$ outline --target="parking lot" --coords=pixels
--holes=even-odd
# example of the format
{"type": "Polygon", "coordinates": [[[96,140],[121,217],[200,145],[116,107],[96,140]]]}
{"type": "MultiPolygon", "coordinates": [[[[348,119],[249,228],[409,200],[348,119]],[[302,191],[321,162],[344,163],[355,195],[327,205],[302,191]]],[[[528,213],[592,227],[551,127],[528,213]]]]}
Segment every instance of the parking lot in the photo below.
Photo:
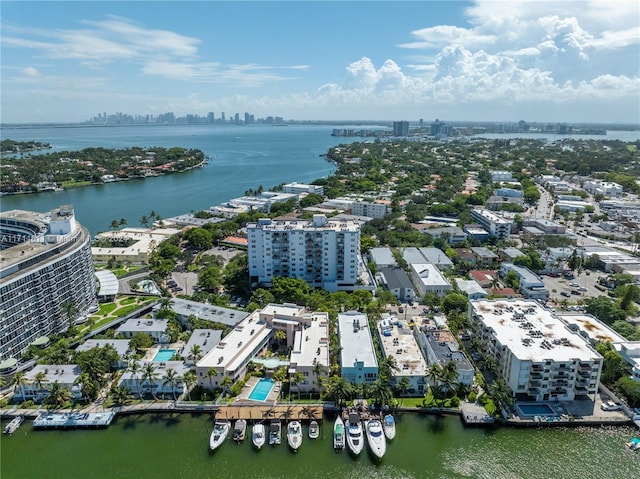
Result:
{"type": "Polygon", "coordinates": [[[578,275],[576,271],[574,279],[567,279],[563,277],[559,277],[541,276],[544,281],[546,287],[550,293],[550,299],[557,303],[561,302],[565,300],[570,303],[576,303],[581,299],[585,299],[589,297],[596,297],[600,295],[607,295],[606,291],[600,291],[595,287],[599,276],[604,274],[600,272],[591,272],[587,275],[584,271],[578,275]]]}

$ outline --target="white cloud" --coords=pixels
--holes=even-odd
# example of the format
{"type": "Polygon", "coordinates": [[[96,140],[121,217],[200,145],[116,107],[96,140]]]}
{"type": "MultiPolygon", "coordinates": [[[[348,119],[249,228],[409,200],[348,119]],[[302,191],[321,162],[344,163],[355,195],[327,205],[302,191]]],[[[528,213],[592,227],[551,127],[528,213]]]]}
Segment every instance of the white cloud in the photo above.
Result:
{"type": "Polygon", "coordinates": [[[444,46],[451,43],[461,44],[466,46],[491,44],[495,42],[497,38],[495,35],[488,35],[472,30],[449,25],[441,25],[433,27],[426,28],[410,32],[413,36],[417,37],[417,41],[400,45],[405,48],[432,48],[444,46]]]}
{"type": "Polygon", "coordinates": [[[33,67],[29,66],[20,71],[26,76],[29,77],[41,77],[42,75],[39,70],[33,67]]]}

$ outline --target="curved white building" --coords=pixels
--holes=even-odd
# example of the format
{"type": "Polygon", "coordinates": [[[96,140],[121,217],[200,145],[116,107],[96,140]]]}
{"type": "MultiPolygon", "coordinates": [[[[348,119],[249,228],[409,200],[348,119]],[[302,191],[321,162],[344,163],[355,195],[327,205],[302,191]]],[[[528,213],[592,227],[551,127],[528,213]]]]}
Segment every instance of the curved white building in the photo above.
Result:
{"type": "Polygon", "coordinates": [[[0,360],[5,364],[7,360],[16,359],[39,337],[65,331],[69,325],[69,321],[87,315],[90,309],[97,306],[94,270],[90,246],[90,235],[88,230],[75,221],[73,206],[66,205],[47,213],[13,210],[0,213],[1,254],[0,259],[0,360]]]}

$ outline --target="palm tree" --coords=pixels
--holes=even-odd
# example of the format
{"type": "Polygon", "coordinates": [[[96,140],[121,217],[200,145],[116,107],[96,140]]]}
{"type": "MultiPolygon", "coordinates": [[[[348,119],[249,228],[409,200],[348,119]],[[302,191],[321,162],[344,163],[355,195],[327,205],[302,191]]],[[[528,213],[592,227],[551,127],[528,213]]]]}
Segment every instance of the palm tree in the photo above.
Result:
{"type": "Polygon", "coordinates": [[[141,386],[139,380],[141,373],[141,369],[139,363],[135,359],[131,359],[128,365],[127,370],[130,374],[136,384],[136,386],[138,393],[139,399],[142,399],[142,391],[141,386]]]}
{"type": "Polygon", "coordinates": [[[188,394],[189,400],[190,402],[191,400],[191,390],[197,383],[197,378],[194,372],[192,371],[187,371],[183,377],[183,381],[188,394]]]}
{"type": "Polygon", "coordinates": [[[403,375],[399,382],[397,388],[400,395],[401,396],[405,396],[411,386],[411,382],[408,377],[404,376],[403,375]]]}
{"type": "Polygon", "coordinates": [[[64,406],[66,402],[72,398],[72,395],[68,388],[64,387],[57,381],[53,382],[48,395],[44,402],[49,408],[49,405],[52,409],[62,407],[64,406]]]}
{"type": "Polygon", "coordinates": [[[76,379],[73,384],[81,386],[82,396],[88,400],[96,399],[97,395],[98,389],[95,383],[87,372],[82,372],[76,379]]]}
{"type": "Polygon", "coordinates": [[[443,368],[443,375],[442,379],[443,389],[447,392],[451,392],[457,384],[458,380],[459,374],[456,363],[453,361],[448,361],[443,368]]]}
{"type": "Polygon", "coordinates": [[[380,362],[379,369],[379,376],[386,380],[390,379],[393,371],[398,371],[399,369],[397,362],[394,356],[387,356],[380,362]]]}
{"type": "Polygon", "coordinates": [[[73,322],[72,321],[74,316],[78,313],[78,309],[74,305],[73,301],[68,300],[68,301],[63,302],[61,306],[66,315],[68,323],[69,323],[69,328],[70,330],[73,326],[73,322]]]}
{"type": "Polygon", "coordinates": [[[20,395],[23,401],[25,398],[25,394],[24,387],[29,384],[30,380],[26,377],[25,372],[19,370],[13,377],[11,382],[13,386],[14,390],[19,389],[20,391],[20,395]]]}
{"type": "Polygon", "coordinates": [[[198,362],[202,357],[202,349],[198,344],[194,344],[190,350],[189,352],[188,359],[193,360],[194,364],[198,362]]]}
{"type": "Polygon", "coordinates": [[[381,406],[388,405],[389,401],[393,396],[392,390],[389,384],[386,380],[381,377],[379,377],[372,386],[371,389],[372,396],[375,404],[379,404],[381,406]]]}
{"type": "Polygon", "coordinates": [[[220,384],[223,388],[224,393],[225,392],[229,392],[230,391],[230,387],[233,383],[233,379],[229,376],[225,375],[220,382],[220,384]]]}
{"type": "Polygon", "coordinates": [[[113,400],[116,405],[124,405],[129,399],[130,395],[130,391],[125,385],[121,385],[112,389],[111,393],[113,400]]]}
{"type": "Polygon", "coordinates": [[[144,214],[140,220],[141,225],[147,227],[148,229],[150,222],[149,218],[145,215],[144,214]]]}
{"type": "Polygon", "coordinates": [[[332,398],[337,404],[341,404],[344,400],[350,398],[353,392],[351,384],[343,378],[339,376],[332,376],[329,380],[327,391],[328,396],[332,398]]]}
{"type": "Polygon", "coordinates": [[[440,363],[433,363],[429,368],[426,375],[430,378],[430,385],[437,385],[442,382],[444,374],[444,369],[440,363]]]}
{"type": "Polygon", "coordinates": [[[506,406],[513,404],[514,400],[512,392],[510,388],[506,382],[502,378],[498,378],[489,385],[488,392],[493,399],[496,406],[496,412],[500,411],[506,406]]]}
{"type": "Polygon", "coordinates": [[[173,303],[173,302],[170,298],[164,297],[160,299],[160,307],[165,310],[170,309],[173,303]]]}
{"type": "Polygon", "coordinates": [[[175,401],[177,400],[175,391],[176,387],[182,378],[176,371],[172,369],[168,369],[165,374],[165,379],[162,384],[164,387],[168,385],[171,387],[174,400],[175,401]]]}
{"type": "Polygon", "coordinates": [[[146,381],[148,383],[153,395],[154,399],[158,399],[155,392],[157,388],[152,385],[159,376],[155,366],[152,362],[148,362],[145,366],[142,371],[142,382],[146,381]]]}
{"type": "Polygon", "coordinates": [[[35,376],[33,380],[33,383],[37,390],[41,391],[45,389],[44,384],[48,382],[48,380],[46,375],[43,371],[39,371],[35,376]]]}
{"type": "Polygon", "coordinates": [[[210,367],[207,371],[206,376],[209,380],[210,384],[210,389],[212,392],[213,394],[214,388],[212,382],[212,378],[217,376],[218,375],[218,371],[213,367],[210,367]]]}
{"type": "Polygon", "coordinates": [[[303,381],[304,383],[305,378],[304,374],[301,372],[296,372],[294,376],[290,379],[290,383],[292,381],[295,383],[298,394],[298,397],[300,401],[300,393],[301,395],[300,389],[300,385],[303,381]]]}
{"type": "Polygon", "coordinates": [[[119,221],[115,219],[111,221],[110,228],[117,229],[120,225],[119,221]]]}

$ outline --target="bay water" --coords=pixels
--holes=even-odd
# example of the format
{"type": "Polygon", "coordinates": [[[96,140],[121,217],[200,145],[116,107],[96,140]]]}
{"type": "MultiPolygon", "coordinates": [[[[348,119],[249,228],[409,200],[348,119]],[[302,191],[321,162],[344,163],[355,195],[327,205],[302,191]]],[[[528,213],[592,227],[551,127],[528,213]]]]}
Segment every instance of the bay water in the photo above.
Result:
{"type": "Polygon", "coordinates": [[[514,429],[505,428],[489,429],[465,428],[458,417],[439,417],[405,413],[397,417],[397,437],[387,445],[387,452],[380,462],[366,451],[354,458],[347,450],[337,454],[332,447],[332,418],[327,417],[321,427],[321,437],[316,440],[308,439],[306,425],[302,446],[296,454],[285,444],[256,451],[251,445],[250,436],[241,445],[229,440],[213,453],[207,448],[214,419],[209,415],[175,414],[119,417],[105,430],[35,431],[27,420],[14,435],[1,437],[0,476],[4,479],[53,478],[75,479],[130,478],[223,478],[227,479],[334,478],[363,479],[367,478],[484,479],[637,479],[640,475],[640,453],[628,451],[623,444],[635,433],[630,427],[608,428],[514,429]]]}

